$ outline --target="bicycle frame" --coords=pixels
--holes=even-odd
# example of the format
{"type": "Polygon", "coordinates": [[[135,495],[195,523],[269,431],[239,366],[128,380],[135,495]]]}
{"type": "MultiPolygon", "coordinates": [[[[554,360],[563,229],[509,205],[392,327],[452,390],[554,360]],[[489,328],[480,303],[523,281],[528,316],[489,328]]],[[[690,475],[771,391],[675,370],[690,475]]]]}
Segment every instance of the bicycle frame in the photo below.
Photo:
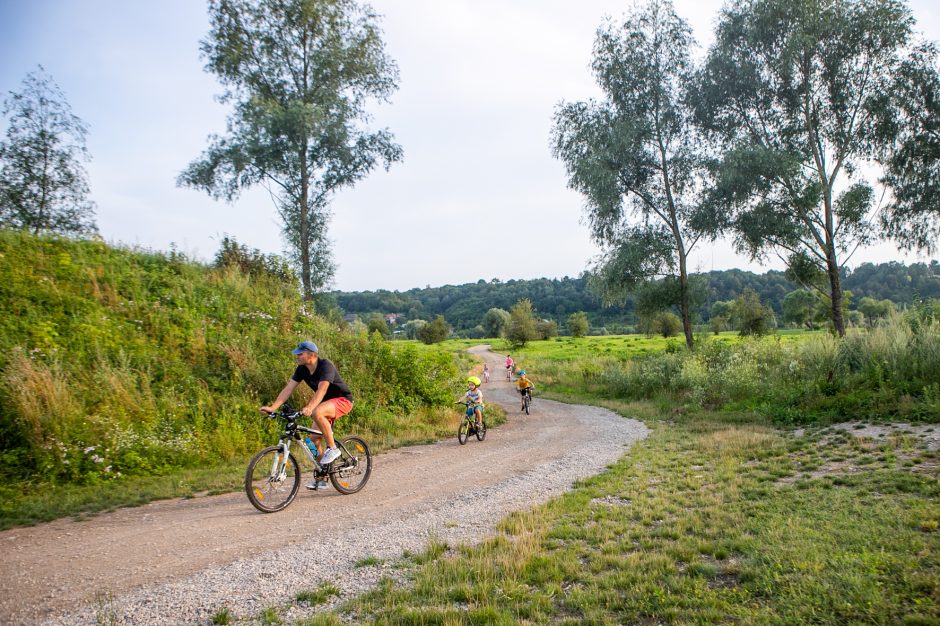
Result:
{"type": "MultiPolygon", "coordinates": [[[[283,453],[283,457],[282,465],[286,466],[290,454],[291,440],[302,441],[301,435],[297,433],[305,433],[317,437],[322,437],[323,433],[318,430],[309,428],[302,426],[292,420],[288,422],[287,430],[280,437],[280,446],[283,453]]],[[[304,444],[299,446],[304,452],[308,460],[312,461],[317,473],[324,472],[323,467],[308,447],[304,444]]]]}

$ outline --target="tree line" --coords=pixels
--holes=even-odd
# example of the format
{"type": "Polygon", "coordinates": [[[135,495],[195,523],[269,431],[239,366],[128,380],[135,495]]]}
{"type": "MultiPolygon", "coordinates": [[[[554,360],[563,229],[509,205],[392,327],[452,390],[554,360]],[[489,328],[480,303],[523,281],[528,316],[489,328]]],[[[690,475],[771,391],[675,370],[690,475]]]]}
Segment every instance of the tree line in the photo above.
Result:
{"type": "MultiPolygon", "coordinates": [[[[592,329],[616,333],[634,330],[638,320],[638,298],[642,309],[644,295],[642,291],[631,294],[619,304],[605,306],[602,297],[593,289],[591,276],[585,274],[575,278],[519,280],[480,280],[474,283],[410,289],[406,291],[381,290],[356,292],[333,291],[329,295],[329,306],[337,306],[344,314],[357,316],[364,320],[371,315],[384,320],[389,315],[393,316],[397,327],[414,320],[433,320],[439,315],[460,334],[478,327],[487,330],[486,316],[492,308],[509,312],[518,301],[529,300],[537,318],[555,322],[566,332],[569,315],[584,312],[592,329]]],[[[845,289],[851,293],[850,310],[857,310],[862,299],[887,300],[900,309],[909,306],[917,299],[940,299],[940,262],[934,260],[929,263],[864,263],[853,270],[843,268],[840,279],[845,289]]],[[[806,290],[783,272],[774,270],[761,274],[738,269],[729,269],[691,275],[693,282],[702,285],[696,306],[691,310],[694,322],[702,323],[711,321],[716,303],[732,301],[746,290],[752,290],[762,304],[772,311],[781,325],[786,319],[784,303],[789,294],[806,290]]],[[[815,302],[816,294],[807,292],[815,302]]],[[[673,306],[658,310],[674,310],[673,306]]]]}

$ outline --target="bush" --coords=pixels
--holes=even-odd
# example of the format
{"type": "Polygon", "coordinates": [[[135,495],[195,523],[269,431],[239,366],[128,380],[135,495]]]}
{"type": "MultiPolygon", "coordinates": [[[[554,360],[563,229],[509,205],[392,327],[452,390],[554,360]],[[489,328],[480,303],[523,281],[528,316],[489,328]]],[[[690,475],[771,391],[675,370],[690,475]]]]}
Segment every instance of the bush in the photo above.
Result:
{"type": "Polygon", "coordinates": [[[567,320],[567,326],[570,333],[573,337],[580,338],[588,334],[590,326],[586,312],[577,312],[570,315],[567,320]]]}
{"type": "Polygon", "coordinates": [[[434,320],[418,328],[416,332],[417,339],[426,344],[430,344],[439,343],[447,339],[451,333],[451,328],[442,315],[438,315],[434,320]]]}

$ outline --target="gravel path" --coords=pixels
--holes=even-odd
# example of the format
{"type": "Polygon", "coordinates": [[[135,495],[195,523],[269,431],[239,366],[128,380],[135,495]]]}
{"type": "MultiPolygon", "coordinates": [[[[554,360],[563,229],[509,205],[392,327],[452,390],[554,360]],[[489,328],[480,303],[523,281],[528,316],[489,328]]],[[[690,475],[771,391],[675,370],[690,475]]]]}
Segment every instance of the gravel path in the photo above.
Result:
{"type": "MultiPolygon", "coordinates": [[[[255,512],[242,493],[153,503],[100,516],[81,522],[65,520],[0,533],[4,562],[0,572],[0,624],[207,624],[223,606],[238,620],[253,621],[265,607],[287,604],[299,593],[329,581],[341,591],[333,604],[369,589],[384,575],[395,575],[391,564],[405,552],[420,553],[435,539],[452,546],[476,543],[493,531],[497,522],[511,512],[528,508],[566,491],[575,480],[596,474],[623,455],[627,447],[648,434],[644,425],[602,409],[535,399],[530,417],[519,413],[517,394],[505,379],[502,358],[483,346],[470,350],[487,360],[494,375],[484,387],[487,402],[504,406],[509,423],[491,430],[483,443],[473,438],[463,447],[453,438],[430,445],[404,448],[376,456],[370,483],[358,495],[342,496],[332,491],[301,493],[288,510],[268,515],[255,512]],[[590,452],[573,463],[558,461],[572,448],[590,452]],[[381,563],[356,569],[353,565],[371,556],[381,563]]],[[[294,603],[289,612],[280,616],[289,623],[314,611],[294,603]]]]}

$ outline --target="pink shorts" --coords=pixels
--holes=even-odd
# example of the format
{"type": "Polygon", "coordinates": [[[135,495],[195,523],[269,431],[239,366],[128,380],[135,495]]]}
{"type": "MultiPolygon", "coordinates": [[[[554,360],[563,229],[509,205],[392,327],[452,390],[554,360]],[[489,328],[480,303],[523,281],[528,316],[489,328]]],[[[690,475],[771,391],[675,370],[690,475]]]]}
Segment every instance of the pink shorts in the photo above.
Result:
{"type": "Polygon", "coordinates": [[[346,398],[340,397],[338,398],[334,398],[323,402],[322,404],[329,403],[333,404],[335,411],[335,415],[329,419],[331,424],[340,417],[349,413],[353,407],[353,403],[346,398]]]}

